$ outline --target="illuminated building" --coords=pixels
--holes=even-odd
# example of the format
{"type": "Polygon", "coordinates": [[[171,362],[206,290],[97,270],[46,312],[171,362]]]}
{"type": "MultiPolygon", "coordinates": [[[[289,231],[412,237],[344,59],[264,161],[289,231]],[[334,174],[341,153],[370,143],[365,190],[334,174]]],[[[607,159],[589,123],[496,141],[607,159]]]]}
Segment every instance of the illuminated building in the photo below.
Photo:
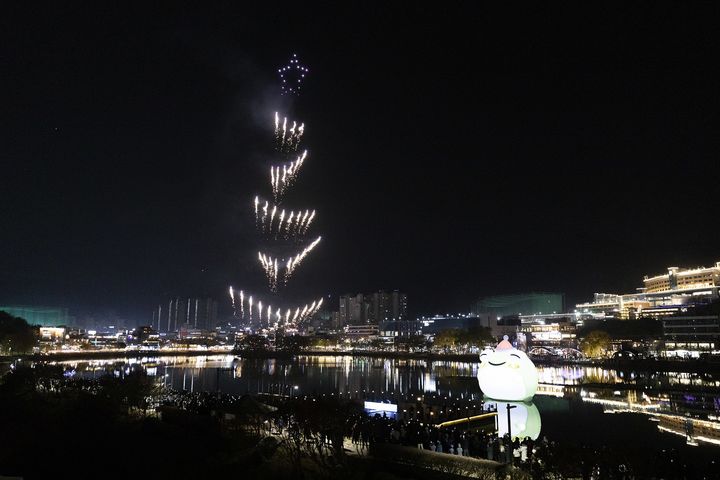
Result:
{"type": "Polygon", "coordinates": [[[513,315],[547,313],[558,313],[564,311],[564,294],[560,293],[534,293],[492,296],[480,299],[476,304],[473,312],[478,315],[492,315],[497,317],[501,317],[513,315]]]}
{"type": "Polygon", "coordinates": [[[133,343],[136,343],[145,347],[159,347],[159,335],[157,331],[148,326],[141,326],[134,330],[127,340],[132,340],[133,343]]]}
{"type": "Polygon", "coordinates": [[[70,319],[67,308],[46,306],[0,306],[0,311],[4,311],[13,316],[24,319],[29,325],[54,326],[64,326],[68,325],[70,319]]]}
{"type": "Polygon", "coordinates": [[[387,292],[381,291],[370,294],[345,295],[340,297],[338,321],[340,327],[348,325],[378,324],[381,322],[402,321],[407,319],[407,295],[396,290],[392,292],[387,292]]]}
{"type": "Polygon", "coordinates": [[[345,332],[348,337],[357,338],[366,338],[377,337],[379,334],[379,329],[378,325],[367,324],[365,325],[350,325],[345,327],[345,332]]]}
{"type": "Polygon", "coordinates": [[[161,304],[154,310],[152,326],[160,332],[176,332],[184,325],[188,325],[191,327],[205,330],[209,330],[215,327],[217,316],[217,302],[210,298],[178,298],[170,300],[167,306],[161,304]]]}
{"type": "Polygon", "coordinates": [[[40,327],[39,332],[40,340],[47,342],[62,342],[66,337],[66,328],[62,327],[40,327]]]}
{"type": "Polygon", "coordinates": [[[695,291],[710,288],[718,288],[720,285],[720,262],[716,262],[715,266],[708,268],[704,267],[700,267],[692,269],[684,269],[676,267],[668,267],[668,273],[654,276],[653,277],[645,276],[643,281],[644,285],[644,293],[651,294],[682,291],[695,291]]]}
{"type": "Polygon", "coordinates": [[[663,330],[664,348],[662,354],[669,357],[698,357],[703,353],[720,353],[720,315],[687,315],[663,318],[663,330]]]}
{"type": "Polygon", "coordinates": [[[489,328],[491,336],[499,338],[504,335],[508,335],[514,337],[520,325],[520,321],[517,315],[498,318],[493,315],[479,315],[470,314],[442,315],[437,315],[430,317],[419,317],[418,320],[423,334],[434,335],[444,330],[454,329],[465,330],[484,328],[489,328]]]}
{"type": "Polygon", "coordinates": [[[339,326],[342,327],[349,325],[361,325],[368,322],[367,310],[369,306],[363,294],[358,294],[354,295],[345,295],[340,297],[339,312],[339,326]]]}
{"type": "Polygon", "coordinates": [[[532,335],[532,344],[535,346],[545,346],[552,345],[557,346],[575,342],[577,328],[576,324],[569,322],[559,323],[554,321],[554,323],[523,325],[522,330],[524,333],[532,335]]]}
{"type": "Polygon", "coordinates": [[[674,267],[668,267],[668,273],[652,276],[645,276],[643,280],[644,287],[638,289],[637,293],[620,295],[616,294],[595,293],[593,301],[576,305],[577,310],[584,313],[604,314],[609,317],[624,319],[634,319],[642,316],[658,318],[676,314],[683,311],[682,307],[705,303],[717,299],[720,286],[720,261],[712,267],[701,267],[690,269],[674,267]]]}
{"type": "Polygon", "coordinates": [[[409,337],[422,335],[422,322],[409,320],[399,320],[395,321],[379,322],[380,336],[385,337],[409,337]]]}
{"type": "Polygon", "coordinates": [[[452,329],[469,330],[488,326],[488,318],[484,319],[472,314],[459,314],[455,315],[437,315],[430,317],[420,317],[418,320],[421,326],[422,333],[431,335],[438,333],[443,330],[452,329]]]}

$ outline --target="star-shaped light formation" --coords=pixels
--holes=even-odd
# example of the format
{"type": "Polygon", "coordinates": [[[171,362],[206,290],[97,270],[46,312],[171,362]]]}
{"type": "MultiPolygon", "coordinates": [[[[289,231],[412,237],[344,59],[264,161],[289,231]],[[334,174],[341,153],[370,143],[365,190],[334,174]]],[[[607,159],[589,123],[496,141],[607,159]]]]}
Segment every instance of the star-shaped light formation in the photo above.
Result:
{"type": "Polygon", "coordinates": [[[295,95],[299,94],[303,81],[309,70],[301,64],[295,53],[291,58],[289,64],[283,67],[278,70],[281,82],[281,87],[283,94],[288,94],[295,95]]]}

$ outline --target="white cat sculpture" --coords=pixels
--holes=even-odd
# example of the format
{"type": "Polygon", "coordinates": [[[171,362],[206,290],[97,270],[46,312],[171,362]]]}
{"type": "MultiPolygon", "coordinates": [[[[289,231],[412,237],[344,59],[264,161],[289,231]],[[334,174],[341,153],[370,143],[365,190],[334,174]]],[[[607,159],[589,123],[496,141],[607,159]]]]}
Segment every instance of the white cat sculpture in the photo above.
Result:
{"type": "Polygon", "coordinates": [[[486,396],[496,400],[515,401],[524,401],[532,398],[536,392],[538,383],[538,374],[535,366],[525,353],[512,347],[506,335],[494,350],[487,349],[481,353],[478,375],[479,386],[486,396]]]}

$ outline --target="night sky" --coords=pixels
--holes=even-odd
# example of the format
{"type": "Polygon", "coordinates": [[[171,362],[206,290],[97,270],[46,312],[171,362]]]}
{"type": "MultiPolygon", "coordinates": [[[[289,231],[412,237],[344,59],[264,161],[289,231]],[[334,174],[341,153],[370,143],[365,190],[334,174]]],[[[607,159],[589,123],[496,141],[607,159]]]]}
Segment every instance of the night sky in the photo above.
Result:
{"type": "Polygon", "coordinates": [[[268,195],[272,118],[280,95],[276,70],[295,52],[310,69],[307,85],[291,109],[307,125],[306,142],[310,155],[292,192],[292,201],[318,210],[316,231],[324,240],[299,269],[287,295],[300,298],[384,289],[407,291],[412,314],[467,310],[479,296],[532,291],[565,291],[569,304],[590,299],[594,291],[628,293],[640,286],[643,274],[660,273],[668,266],[706,266],[720,260],[718,215],[720,50],[715,6],[641,6],[633,10],[558,9],[537,5],[500,12],[480,6],[466,9],[437,5],[437,10],[412,6],[376,10],[360,2],[344,11],[328,6],[307,10],[270,1],[265,8],[233,1],[206,9],[153,9],[146,3],[66,3],[44,8],[23,3],[3,6],[0,16],[0,220],[0,303],[66,305],[75,316],[115,313],[146,324],[153,306],[175,295],[212,295],[228,310],[227,285],[264,293],[251,210],[255,193],[268,195]]]}

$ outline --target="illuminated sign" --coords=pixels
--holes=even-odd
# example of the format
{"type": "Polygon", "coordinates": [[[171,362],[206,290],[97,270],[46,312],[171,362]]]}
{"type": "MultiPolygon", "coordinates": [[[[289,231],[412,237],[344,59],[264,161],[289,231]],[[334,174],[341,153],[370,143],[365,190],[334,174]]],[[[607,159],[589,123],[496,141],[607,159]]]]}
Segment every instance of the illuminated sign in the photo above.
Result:
{"type": "Polygon", "coordinates": [[[386,412],[396,414],[397,412],[397,404],[392,404],[379,402],[375,402],[365,401],[364,406],[365,410],[372,412],[386,412]]]}

